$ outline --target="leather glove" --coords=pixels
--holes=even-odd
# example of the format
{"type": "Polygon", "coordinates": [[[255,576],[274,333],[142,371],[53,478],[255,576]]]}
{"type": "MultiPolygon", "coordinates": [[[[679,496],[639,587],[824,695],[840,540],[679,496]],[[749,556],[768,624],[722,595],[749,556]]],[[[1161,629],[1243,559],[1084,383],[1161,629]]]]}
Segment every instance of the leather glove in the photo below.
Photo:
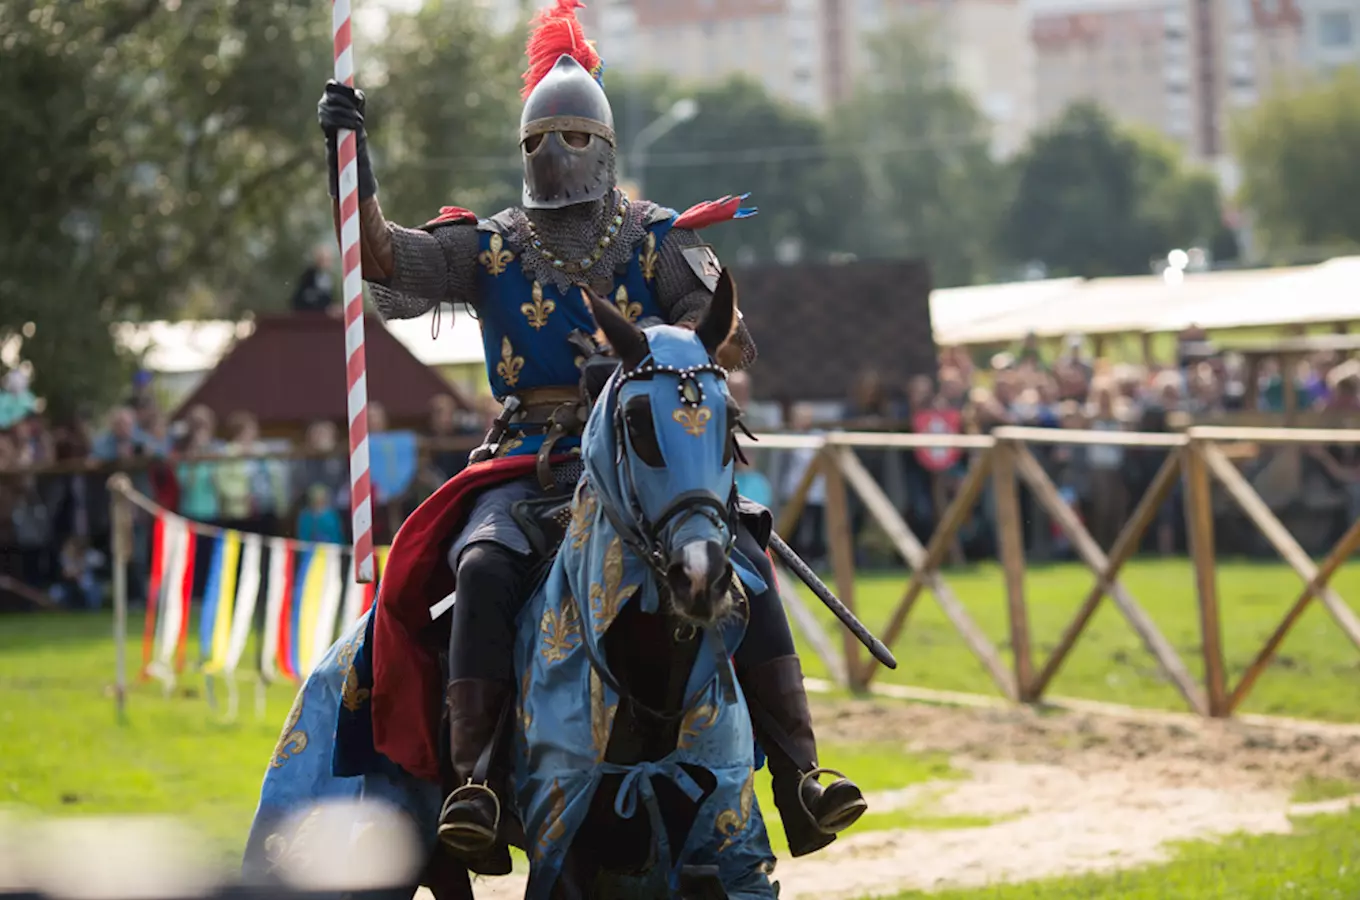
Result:
{"type": "Polygon", "coordinates": [[[377,182],[372,170],[367,149],[364,121],[365,94],[333,79],[328,81],[317,108],[318,121],[326,138],[329,190],[332,198],[339,199],[338,132],[343,129],[353,130],[356,136],[356,156],[359,200],[366,200],[377,194],[377,182]]]}

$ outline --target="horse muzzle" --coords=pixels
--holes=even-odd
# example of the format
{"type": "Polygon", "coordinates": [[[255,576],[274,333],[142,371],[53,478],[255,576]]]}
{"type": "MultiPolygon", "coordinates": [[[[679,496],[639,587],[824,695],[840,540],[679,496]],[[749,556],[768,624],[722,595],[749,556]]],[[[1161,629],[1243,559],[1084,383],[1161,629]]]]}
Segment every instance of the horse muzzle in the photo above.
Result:
{"type": "Polygon", "coordinates": [[[731,610],[730,588],[733,571],[724,546],[713,540],[696,540],[683,545],[666,567],[666,581],[675,613],[683,619],[702,627],[706,627],[724,618],[731,610]]]}

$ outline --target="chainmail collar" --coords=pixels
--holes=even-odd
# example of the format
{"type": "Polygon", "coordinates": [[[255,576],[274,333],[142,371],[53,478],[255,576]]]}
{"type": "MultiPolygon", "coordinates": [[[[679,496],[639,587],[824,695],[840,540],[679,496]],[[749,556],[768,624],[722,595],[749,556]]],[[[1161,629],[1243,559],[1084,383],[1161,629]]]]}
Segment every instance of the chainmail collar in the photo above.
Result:
{"type": "MultiPolygon", "coordinates": [[[[571,275],[555,267],[543,254],[533,247],[529,225],[530,219],[546,249],[563,258],[582,258],[591,253],[612,223],[622,195],[617,189],[601,200],[550,210],[526,210],[520,207],[507,208],[492,219],[513,251],[517,253],[522,267],[528,277],[565,291],[575,280],[571,275]]],[[[656,205],[647,201],[630,201],[626,206],[619,232],[589,271],[588,283],[592,289],[601,294],[610,292],[629,262],[635,247],[645,237],[647,226],[655,221],[656,205]]]]}

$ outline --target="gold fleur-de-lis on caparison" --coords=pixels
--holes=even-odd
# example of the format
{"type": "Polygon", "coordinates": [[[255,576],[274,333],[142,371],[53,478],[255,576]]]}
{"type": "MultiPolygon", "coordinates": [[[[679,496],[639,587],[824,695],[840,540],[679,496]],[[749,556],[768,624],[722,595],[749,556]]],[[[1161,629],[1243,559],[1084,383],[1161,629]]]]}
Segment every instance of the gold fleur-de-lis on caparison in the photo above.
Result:
{"type": "Polygon", "coordinates": [[[705,407],[700,407],[696,409],[683,408],[673,411],[673,419],[682,426],[688,434],[698,437],[704,435],[708,423],[711,418],[711,411],[705,407]]]}
{"type": "Polygon", "coordinates": [[[640,257],[640,263],[644,279],[649,282],[654,280],[656,266],[658,259],[658,254],[656,248],[656,238],[654,234],[649,232],[644,241],[643,250],[640,257]]]}
{"type": "Polygon", "coordinates": [[[631,301],[626,287],[621,285],[617,290],[615,296],[615,304],[621,315],[631,323],[635,323],[641,318],[642,308],[640,303],[631,301]]]}
{"type": "Polygon", "coordinates": [[[520,307],[530,326],[536,330],[542,329],[547,323],[549,317],[556,309],[555,301],[544,298],[542,285],[536,280],[532,283],[532,302],[524,304],[520,307]]]}
{"type": "Polygon", "coordinates": [[[621,538],[615,536],[606,549],[602,573],[603,583],[598,582],[591,584],[589,594],[594,630],[596,634],[602,634],[617,615],[624,601],[637,591],[637,584],[623,586],[624,568],[621,538]]]}
{"type": "Polygon", "coordinates": [[[550,608],[545,611],[541,619],[540,630],[542,643],[541,654],[546,664],[552,664],[566,659],[581,643],[582,639],[580,621],[574,601],[569,594],[562,601],[560,611],[556,611],[550,608]]]}
{"type": "Polygon", "coordinates": [[[290,759],[303,752],[309,744],[307,732],[297,728],[303,712],[303,691],[300,690],[290,711],[269,764],[274,768],[280,768],[290,759]]]}
{"type": "Polygon", "coordinates": [[[497,365],[497,373],[508,387],[514,387],[517,383],[524,364],[524,358],[515,354],[511,343],[508,337],[503,337],[501,351],[501,360],[497,365]]]}
{"type": "Polygon", "coordinates": [[[754,770],[750,770],[740,792],[738,808],[725,810],[718,815],[715,822],[716,829],[725,839],[718,849],[719,854],[735,843],[736,839],[746,828],[750,821],[754,802],[754,770]]]}
{"type": "Polygon", "coordinates": [[[498,276],[504,272],[509,264],[514,258],[514,253],[504,248],[504,241],[500,234],[493,232],[490,236],[488,249],[480,253],[478,259],[490,275],[498,276]]]}

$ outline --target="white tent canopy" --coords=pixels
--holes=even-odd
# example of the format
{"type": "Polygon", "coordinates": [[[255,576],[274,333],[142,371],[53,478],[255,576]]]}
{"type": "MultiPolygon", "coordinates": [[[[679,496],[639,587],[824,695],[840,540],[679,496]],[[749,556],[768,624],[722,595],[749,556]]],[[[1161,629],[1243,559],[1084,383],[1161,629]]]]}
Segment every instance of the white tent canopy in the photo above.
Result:
{"type": "Polygon", "coordinates": [[[1360,257],[1342,257],[1314,266],[1191,273],[1178,280],[1155,275],[1116,278],[1052,280],[937,290],[932,293],[931,306],[935,338],[939,345],[966,345],[1011,342],[1032,333],[1040,337],[1174,331],[1194,325],[1208,329],[1221,329],[1360,320],[1360,257]]]}

